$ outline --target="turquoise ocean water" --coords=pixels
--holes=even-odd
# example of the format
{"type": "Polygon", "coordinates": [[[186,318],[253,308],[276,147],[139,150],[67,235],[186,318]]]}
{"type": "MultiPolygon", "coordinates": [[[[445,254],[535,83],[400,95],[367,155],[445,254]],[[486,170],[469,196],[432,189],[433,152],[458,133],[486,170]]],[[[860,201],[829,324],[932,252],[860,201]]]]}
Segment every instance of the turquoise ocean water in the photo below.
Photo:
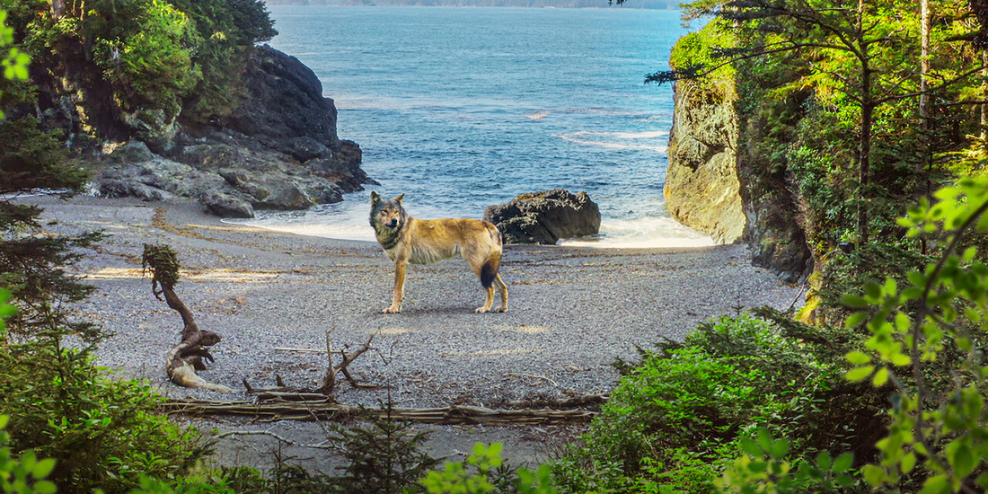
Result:
{"type": "Polygon", "coordinates": [[[417,218],[482,217],[484,206],[506,202],[518,194],[559,187],[588,192],[602,210],[601,236],[567,244],[627,247],[710,245],[710,239],[673,221],[665,208],[662,195],[667,163],[666,149],[673,111],[672,86],[643,85],[644,74],[667,68],[670,48],[685,31],[678,12],[605,8],[597,9],[563,9],[277,6],[269,7],[279,34],[269,44],[301,60],[314,71],[339,110],[339,137],[356,141],[363,150],[363,169],[383,185],[346,196],[342,204],[318,206],[304,213],[263,213],[249,224],[325,237],[370,240],[374,237],[367,221],[370,189],[392,198],[404,192],[406,209],[417,218]]]}

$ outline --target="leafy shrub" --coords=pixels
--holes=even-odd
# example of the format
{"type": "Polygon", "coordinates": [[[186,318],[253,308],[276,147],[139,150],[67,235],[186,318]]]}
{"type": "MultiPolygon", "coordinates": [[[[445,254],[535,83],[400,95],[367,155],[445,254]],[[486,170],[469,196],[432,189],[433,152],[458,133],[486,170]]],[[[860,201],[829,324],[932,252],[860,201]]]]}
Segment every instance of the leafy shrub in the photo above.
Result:
{"type": "Polygon", "coordinates": [[[136,30],[119,39],[106,38],[96,41],[95,58],[108,80],[117,87],[126,108],[133,109],[140,107],[164,109],[169,116],[176,116],[181,107],[180,102],[196,85],[202,77],[201,69],[193,65],[192,55],[201,41],[189,17],[164,0],[152,0],[142,13],[136,30]]]}
{"type": "Polygon", "coordinates": [[[583,445],[555,464],[555,475],[566,492],[711,492],[713,478],[742,451],[740,441],[760,426],[795,439],[793,447],[807,452],[844,447],[862,420],[870,424],[871,417],[859,415],[868,398],[847,397],[848,386],[838,381],[843,365],[837,360],[842,352],[818,352],[817,347],[840,345],[843,333],[816,332],[807,341],[793,335],[806,335],[803,325],[782,326],[744,315],[736,317],[722,317],[699,327],[681,343],[664,341],[655,351],[643,351],[642,362],[624,376],[583,439],[583,445]],[[817,352],[830,359],[818,359],[817,352]]]}
{"type": "MultiPolygon", "coordinates": [[[[462,462],[445,462],[442,470],[432,470],[419,482],[428,494],[494,494],[507,493],[530,494],[555,494],[558,490],[552,485],[551,468],[547,465],[542,465],[534,472],[524,468],[512,469],[505,466],[501,454],[503,443],[493,443],[489,447],[479,442],[474,445],[472,453],[462,462]]],[[[405,493],[418,491],[416,489],[408,489],[405,493]]]]}

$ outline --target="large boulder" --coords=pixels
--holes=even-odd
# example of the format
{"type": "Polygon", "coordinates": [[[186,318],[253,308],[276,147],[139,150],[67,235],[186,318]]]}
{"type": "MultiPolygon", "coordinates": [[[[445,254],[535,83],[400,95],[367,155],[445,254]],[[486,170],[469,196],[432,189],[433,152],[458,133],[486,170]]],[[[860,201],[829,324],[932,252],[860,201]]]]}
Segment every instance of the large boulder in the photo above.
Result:
{"type": "Polygon", "coordinates": [[[325,151],[317,146],[322,145],[326,149],[338,148],[340,144],[337,134],[337,111],[332,99],[324,97],[321,83],[313,71],[296,59],[267,45],[256,47],[251,56],[244,76],[250,97],[227,120],[225,127],[257,139],[268,146],[289,153],[301,151],[300,162],[315,157],[325,157],[325,151]]]}
{"type": "Polygon", "coordinates": [[[524,244],[554,244],[560,239],[596,235],[599,231],[601,216],[597,204],[593,202],[585,192],[573,194],[564,189],[554,189],[530,194],[523,194],[502,205],[488,206],[484,211],[484,220],[493,223],[502,233],[505,243],[524,244]]]}

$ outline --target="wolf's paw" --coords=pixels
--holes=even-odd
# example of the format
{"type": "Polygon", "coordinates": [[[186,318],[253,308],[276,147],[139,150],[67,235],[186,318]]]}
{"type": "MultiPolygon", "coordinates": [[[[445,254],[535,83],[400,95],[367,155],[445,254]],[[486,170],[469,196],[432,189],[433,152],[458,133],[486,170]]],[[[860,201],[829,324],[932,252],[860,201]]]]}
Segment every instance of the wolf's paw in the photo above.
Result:
{"type": "Polygon", "coordinates": [[[507,312],[507,308],[505,307],[499,307],[495,309],[494,312],[501,313],[505,313],[507,312]]]}
{"type": "Polygon", "coordinates": [[[489,309],[485,307],[479,307],[474,311],[477,313],[485,313],[489,312],[489,309]]]}
{"type": "Polygon", "coordinates": [[[383,310],[383,313],[393,314],[400,313],[402,309],[398,308],[390,307],[383,310]]]}

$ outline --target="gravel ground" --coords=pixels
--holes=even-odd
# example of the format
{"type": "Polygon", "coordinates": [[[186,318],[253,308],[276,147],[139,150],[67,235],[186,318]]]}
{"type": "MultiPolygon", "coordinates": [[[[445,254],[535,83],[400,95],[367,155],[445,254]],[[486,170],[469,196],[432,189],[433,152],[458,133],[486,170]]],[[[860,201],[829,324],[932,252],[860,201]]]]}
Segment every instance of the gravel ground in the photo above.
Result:
{"type": "MultiPolygon", "coordinates": [[[[430,407],[457,404],[497,406],[506,402],[608,392],[618,377],[610,365],[616,357],[634,359],[636,346],[648,347],[662,338],[679,339],[707,318],[758,306],[789,307],[800,290],[751,265],[745,246],[636,250],[506,246],[501,275],[509,287],[509,313],[473,314],[484,298],[479,284],[462,259],[409,268],[402,314],[381,314],[390,301],[394,267],[377,244],[300,236],[225,224],[185,202],[153,203],[80,197],[65,201],[47,196],[19,200],[44,207],[49,231],[62,232],[103,229],[110,238],[75,268],[100,290],[78,309],[115,335],[99,347],[100,365],[120,369],[125,376],[146,378],[166,396],[208,399],[246,399],[242,379],[256,386],[271,386],[278,374],[292,387],[317,387],[325,370],[325,333],[331,329],[334,348],[360,345],[373,333],[380,354],[364,354],[350,369],[364,383],[390,385],[396,407],[430,407]],[[141,277],[140,258],[144,243],[167,243],[177,252],[184,272],[175,292],[194,313],[200,327],[219,333],[224,339],[212,349],[217,361],[201,376],[239,391],[232,396],[170,385],[164,373],[164,354],[178,342],[181,317],[151,295],[149,279],[141,277]]],[[[504,441],[507,456],[518,463],[543,460],[556,445],[578,432],[578,427],[421,427],[434,432],[430,447],[434,455],[455,456],[477,441],[504,441]]],[[[218,461],[267,467],[277,441],[264,435],[221,440],[218,461]]],[[[266,430],[303,443],[318,443],[324,435],[318,424],[293,422],[257,423],[233,420],[192,423],[217,430],[266,430]]],[[[336,397],[342,403],[375,406],[387,397],[384,390],[354,389],[344,382],[336,397]]],[[[290,447],[282,453],[327,471],[336,462],[320,450],[290,447]]]]}

